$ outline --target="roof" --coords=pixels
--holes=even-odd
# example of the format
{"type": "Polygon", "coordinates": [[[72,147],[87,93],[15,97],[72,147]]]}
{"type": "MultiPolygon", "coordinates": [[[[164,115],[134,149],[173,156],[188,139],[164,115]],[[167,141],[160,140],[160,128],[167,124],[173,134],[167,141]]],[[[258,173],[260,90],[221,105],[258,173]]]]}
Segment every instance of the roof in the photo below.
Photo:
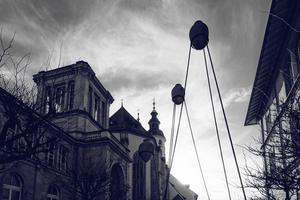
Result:
{"type": "Polygon", "coordinates": [[[109,129],[113,131],[128,131],[139,134],[146,134],[146,131],[139,121],[134,118],[122,105],[121,108],[110,117],[110,127],[109,129]]]}
{"type": "Polygon", "coordinates": [[[280,56],[282,52],[287,50],[284,47],[286,41],[289,28],[286,24],[291,22],[294,14],[298,14],[296,10],[298,1],[296,0],[273,0],[272,3],[268,20],[263,43],[259,60],[255,78],[245,121],[245,125],[250,125],[257,124],[261,118],[264,113],[265,108],[268,104],[269,99],[272,94],[272,81],[276,75],[279,69],[280,63],[280,56]],[[282,22],[285,21],[286,23],[282,22]]]}
{"type": "MultiPolygon", "coordinates": [[[[111,145],[112,148],[130,162],[131,160],[127,153],[128,149],[121,145],[116,145],[120,142],[109,132],[109,136],[102,136],[100,131],[95,131],[94,133],[90,132],[90,134],[83,138],[77,138],[72,136],[66,132],[61,128],[51,121],[51,116],[47,117],[40,114],[27,105],[19,99],[1,87],[0,88],[0,111],[3,112],[3,110],[1,110],[1,106],[5,106],[9,110],[13,108],[12,112],[17,112],[18,115],[22,116],[20,119],[27,119],[22,117],[33,117],[33,119],[40,119],[35,121],[42,125],[48,125],[46,127],[56,131],[50,131],[50,133],[58,137],[70,142],[75,142],[78,144],[87,144],[91,147],[92,142],[104,142],[107,144],[111,145]]],[[[36,122],[34,121],[30,120],[33,122],[36,122]]],[[[108,130],[101,130],[106,131],[108,130]]],[[[1,114],[0,117],[1,119],[1,114]]]]}
{"type": "Polygon", "coordinates": [[[192,200],[196,200],[198,197],[198,195],[193,191],[189,188],[189,185],[185,185],[183,184],[176,178],[171,174],[170,175],[169,179],[170,189],[170,199],[176,198],[179,199],[181,198],[177,198],[177,197],[181,197],[182,198],[180,199],[192,200]]]}

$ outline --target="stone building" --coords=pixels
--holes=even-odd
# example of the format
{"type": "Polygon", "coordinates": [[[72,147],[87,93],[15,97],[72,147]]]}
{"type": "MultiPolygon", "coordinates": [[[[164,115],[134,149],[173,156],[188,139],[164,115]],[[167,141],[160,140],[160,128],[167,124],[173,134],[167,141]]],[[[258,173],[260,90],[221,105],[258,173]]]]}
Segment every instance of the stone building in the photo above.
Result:
{"type": "MultiPolygon", "coordinates": [[[[20,116],[30,115],[30,119],[43,121],[39,125],[39,129],[47,129],[44,133],[45,140],[55,137],[55,143],[48,151],[16,161],[0,165],[0,200],[40,200],[45,199],[49,200],[80,199],[90,200],[95,199],[128,200],[156,200],[163,199],[165,188],[168,181],[167,199],[197,199],[197,195],[187,187],[181,184],[173,176],[167,181],[168,168],[165,161],[165,137],[159,126],[160,122],[157,117],[157,112],[154,104],[149,123],[148,131],[123,106],[109,118],[110,106],[114,100],[109,91],[107,91],[98,79],[89,64],[81,60],[71,65],[47,71],[42,71],[32,77],[37,86],[37,98],[34,110],[28,107],[1,88],[0,111],[0,131],[7,125],[8,118],[5,114],[5,107],[8,102],[23,111],[20,116]],[[153,147],[151,159],[146,163],[141,156],[139,149],[144,142],[153,147]]],[[[18,129],[12,126],[8,128],[10,134],[17,134],[18,129]]],[[[5,154],[6,146],[1,149],[0,156],[5,154]]],[[[20,142],[16,145],[20,148],[20,142]]]]}
{"type": "Polygon", "coordinates": [[[300,2],[296,0],[273,0],[271,6],[261,51],[254,83],[247,113],[245,125],[259,125],[261,132],[261,149],[263,157],[265,179],[264,194],[268,200],[274,195],[277,199],[300,199],[299,189],[300,167],[300,125],[299,105],[300,99],[300,75],[300,37],[299,33],[300,27],[300,2]]]}

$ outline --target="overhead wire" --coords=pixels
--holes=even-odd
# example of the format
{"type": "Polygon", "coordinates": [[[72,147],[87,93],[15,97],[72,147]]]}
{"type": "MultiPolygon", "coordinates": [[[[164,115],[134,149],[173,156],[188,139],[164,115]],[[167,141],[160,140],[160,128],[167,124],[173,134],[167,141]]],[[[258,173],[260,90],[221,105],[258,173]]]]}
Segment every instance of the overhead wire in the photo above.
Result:
{"type": "Polygon", "coordinates": [[[211,104],[212,108],[214,121],[217,137],[219,148],[220,153],[222,162],[223,170],[225,178],[227,190],[228,196],[230,200],[231,200],[231,195],[229,187],[228,179],[226,170],[225,163],[223,155],[222,145],[221,145],[219,133],[218,126],[216,118],[214,103],[212,93],[211,87],[210,78],[208,71],[207,61],[206,56],[205,49],[203,49],[203,52],[205,64],[206,73],[208,84],[209,91],[211,104]]]}
{"type": "Polygon", "coordinates": [[[209,57],[212,70],[214,79],[215,80],[215,84],[217,89],[219,99],[221,106],[224,119],[228,135],[230,142],[231,147],[233,154],[235,162],[235,163],[237,170],[243,194],[244,200],[247,200],[245,191],[243,183],[241,176],[237,159],[231,135],[225,111],[222,99],[220,92],[219,86],[217,80],[213,64],[209,48],[208,44],[206,48],[207,48],[209,57]]]}

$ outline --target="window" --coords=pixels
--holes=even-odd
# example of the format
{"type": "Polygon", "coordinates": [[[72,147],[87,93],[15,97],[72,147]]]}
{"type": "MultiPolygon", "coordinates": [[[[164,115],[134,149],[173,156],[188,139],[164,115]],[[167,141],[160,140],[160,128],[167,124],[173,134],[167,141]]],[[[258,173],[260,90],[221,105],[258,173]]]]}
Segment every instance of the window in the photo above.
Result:
{"type": "Polygon", "coordinates": [[[68,149],[64,146],[61,145],[59,149],[58,156],[58,169],[64,171],[68,170],[67,169],[68,153],[68,149]]]}
{"type": "Polygon", "coordinates": [[[11,174],[6,176],[5,177],[3,182],[2,199],[5,200],[21,200],[21,196],[22,186],[20,179],[17,175],[11,174]]]}
{"type": "Polygon", "coordinates": [[[47,200],[59,200],[59,191],[56,186],[50,186],[48,190],[47,196],[47,200]]]}
{"type": "Polygon", "coordinates": [[[299,72],[297,60],[296,54],[294,52],[290,51],[289,50],[290,56],[291,71],[291,75],[293,79],[293,81],[295,81],[299,72]]]}
{"type": "Polygon", "coordinates": [[[16,143],[18,152],[22,153],[26,151],[27,147],[27,142],[26,142],[24,137],[20,138],[16,141],[16,143]]]}
{"type": "Polygon", "coordinates": [[[277,101],[279,112],[281,108],[280,106],[285,102],[287,94],[286,91],[286,86],[285,81],[286,81],[284,77],[284,73],[282,70],[278,75],[275,85],[275,90],[277,101]]]}
{"type": "MultiPolygon", "coordinates": [[[[6,143],[5,141],[5,146],[9,151],[13,150],[17,148],[17,144],[16,137],[17,131],[17,127],[16,123],[14,123],[10,125],[7,130],[7,135],[5,139],[6,143]]],[[[7,123],[9,123],[8,121],[7,123]]]]}
{"type": "Polygon", "coordinates": [[[74,109],[74,97],[75,89],[75,85],[74,81],[70,81],[72,82],[69,82],[68,89],[68,109],[70,110],[74,109]]]}
{"type": "Polygon", "coordinates": [[[50,143],[51,144],[48,144],[49,149],[45,154],[45,158],[46,164],[50,167],[54,167],[55,165],[55,153],[54,148],[55,150],[54,144],[50,143]]]}
{"type": "Polygon", "coordinates": [[[274,98],[272,103],[269,108],[270,113],[270,117],[271,123],[275,123],[274,122],[278,114],[278,109],[277,102],[276,98],[274,98]]]}
{"type": "Polygon", "coordinates": [[[285,83],[283,80],[282,86],[279,91],[278,95],[279,103],[280,105],[284,103],[286,99],[286,94],[287,96],[285,83]]]}
{"type": "Polygon", "coordinates": [[[49,113],[50,109],[52,105],[52,98],[51,89],[48,85],[48,87],[46,87],[45,100],[44,104],[45,106],[45,114],[49,113]]]}
{"type": "Polygon", "coordinates": [[[110,182],[110,200],[118,200],[125,199],[124,196],[126,196],[124,188],[124,177],[121,166],[118,164],[114,164],[111,171],[110,182]]]}
{"type": "Polygon", "coordinates": [[[262,136],[264,139],[267,133],[267,128],[266,119],[266,115],[264,115],[263,119],[261,121],[262,125],[261,123],[261,127],[263,132],[263,136],[262,136]]]}
{"type": "Polygon", "coordinates": [[[269,110],[268,109],[265,115],[266,129],[265,127],[267,134],[271,131],[272,126],[271,115],[271,114],[269,110]]]}
{"type": "Polygon", "coordinates": [[[89,103],[89,106],[88,104],[89,108],[88,110],[90,114],[91,116],[92,114],[92,98],[93,100],[92,95],[92,89],[93,88],[89,87],[88,96],[89,101],[88,99],[89,103]]]}
{"type": "Polygon", "coordinates": [[[61,112],[63,111],[64,101],[64,87],[57,87],[56,89],[55,104],[55,108],[56,112],[61,112]]]}
{"type": "Polygon", "coordinates": [[[269,169],[271,174],[274,174],[276,170],[276,162],[275,158],[276,160],[275,154],[276,156],[275,152],[275,148],[273,146],[269,153],[269,169]]]}
{"type": "Polygon", "coordinates": [[[100,116],[100,98],[95,94],[94,109],[94,115],[93,115],[95,120],[98,121],[99,121],[100,117],[99,114],[100,116]]]}
{"type": "MultiPolygon", "coordinates": [[[[23,134],[18,131],[18,127],[16,122],[14,122],[8,127],[6,136],[5,141],[5,147],[7,151],[11,151],[15,153],[20,153],[25,151],[26,149],[26,145],[27,143],[24,137],[25,136],[20,136],[20,134],[23,134]]],[[[9,123],[8,121],[7,123],[9,123]]]]}
{"type": "Polygon", "coordinates": [[[133,200],[145,200],[146,198],[146,189],[145,180],[146,174],[145,163],[140,157],[137,151],[134,155],[133,168],[133,200]]]}
{"type": "Polygon", "coordinates": [[[105,102],[102,101],[101,103],[102,113],[102,125],[105,125],[106,121],[106,107],[105,102]]]}

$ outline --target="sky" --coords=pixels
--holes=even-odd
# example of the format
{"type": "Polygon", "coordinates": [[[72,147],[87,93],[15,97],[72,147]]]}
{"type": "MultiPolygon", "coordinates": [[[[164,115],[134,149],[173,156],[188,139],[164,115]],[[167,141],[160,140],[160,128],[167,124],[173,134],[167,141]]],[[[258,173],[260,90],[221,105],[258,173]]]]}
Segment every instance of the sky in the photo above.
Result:
{"type": "MultiPolygon", "coordinates": [[[[139,111],[142,124],[147,130],[154,97],[162,130],[167,138],[166,149],[168,150],[171,129],[172,111],[171,90],[176,83],[183,84],[190,41],[188,35],[190,28],[196,20],[202,20],[209,27],[209,44],[234,143],[242,174],[246,161],[251,162],[251,155],[245,151],[245,146],[255,144],[254,138],[259,137],[260,132],[257,126],[244,127],[244,123],[268,17],[267,12],[270,7],[271,0],[111,0],[92,0],[88,1],[74,0],[0,0],[0,25],[4,41],[9,41],[15,32],[14,55],[19,57],[27,53],[31,54],[31,64],[28,70],[28,80],[41,69],[49,69],[71,64],[82,59],[89,63],[103,84],[111,93],[115,100],[111,107],[111,114],[118,110],[123,98],[124,106],[135,118],[139,111]]],[[[186,94],[186,100],[189,111],[201,162],[211,199],[222,200],[227,198],[225,183],[213,120],[204,65],[203,55],[201,51],[192,50],[189,75],[186,94]]],[[[199,199],[207,199],[197,163],[185,114],[183,115],[182,124],[179,135],[172,172],[182,183],[187,184],[199,195],[199,199]]],[[[235,166],[220,107],[217,107],[217,118],[220,124],[220,133],[230,185],[233,199],[242,199],[242,193],[240,189],[235,166]]],[[[251,196],[252,192],[247,189],[247,195],[251,196]]],[[[214,88],[214,99],[218,99],[214,88]]]]}

